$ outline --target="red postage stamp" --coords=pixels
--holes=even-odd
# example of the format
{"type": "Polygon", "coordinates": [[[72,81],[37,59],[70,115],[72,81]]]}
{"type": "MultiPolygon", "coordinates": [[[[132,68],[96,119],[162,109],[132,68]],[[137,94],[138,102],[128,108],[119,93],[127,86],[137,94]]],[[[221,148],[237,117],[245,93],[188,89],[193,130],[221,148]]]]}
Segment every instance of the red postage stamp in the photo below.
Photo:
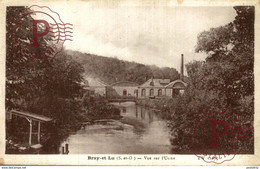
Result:
{"type": "Polygon", "coordinates": [[[46,59],[55,57],[58,53],[62,51],[64,43],[66,40],[72,41],[72,33],[73,25],[69,23],[64,23],[59,14],[48,7],[44,6],[33,5],[27,8],[24,8],[18,12],[16,16],[13,17],[12,21],[12,27],[10,27],[8,32],[10,33],[8,41],[10,46],[17,57],[24,59],[30,62],[40,61],[41,62],[46,60],[46,59]],[[24,30],[28,31],[27,33],[23,32],[24,30]],[[30,23],[26,22],[30,19],[30,23]],[[30,36],[26,36],[29,32],[30,36]]]}
{"type": "Polygon", "coordinates": [[[194,122],[190,130],[190,143],[192,147],[192,150],[199,160],[203,160],[208,163],[220,164],[226,161],[230,161],[235,158],[236,155],[243,153],[241,150],[242,144],[250,140],[252,136],[252,131],[253,131],[252,127],[250,123],[244,123],[240,121],[238,115],[229,111],[213,111],[203,110],[201,115],[198,118],[194,119],[194,122]]]}

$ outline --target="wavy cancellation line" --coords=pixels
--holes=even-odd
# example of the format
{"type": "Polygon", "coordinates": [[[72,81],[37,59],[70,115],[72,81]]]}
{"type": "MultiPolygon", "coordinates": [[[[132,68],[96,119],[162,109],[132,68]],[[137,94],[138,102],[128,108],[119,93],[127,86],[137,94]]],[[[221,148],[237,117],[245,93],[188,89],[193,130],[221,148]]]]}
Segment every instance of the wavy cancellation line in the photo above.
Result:
{"type": "Polygon", "coordinates": [[[56,24],[61,25],[69,25],[73,26],[73,24],[67,23],[63,24],[59,23],[55,24],[50,23],[50,25],[58,25],[56,24]]]}
{"type": "Polygon", "coordinates": [[[48,32],[55,33],[64,33],[62,34],[69,33],[74,33],[70,31],[63,31],[65,32],[59,31],[54,31],[56,32],[52,31],[50,31],[48,32]]]}
{"type": "Polygon", "coordinates": [[[68,38],[64,39],[59,39],[61,38],[57,39],[50,39],[48,40],[55,41],[66,41],[67,40],[72,41],[72,39],[66,39],[68,38]]]}
{"type": "Polygon", "coordinates": [[[59,35],[57,35],[53,36],[55,35],[51,35],[49,36],[55,38],[58,37],[74,37],[70,35],[66,35],[65,33],[65,36],[59,35]]]}
{"type": "Polygon", "coordinates": [[[69,27],[60,28],[62,27],[57,27],[55,28],[51,27],[49,28],[53,30],[56,29],[74,29],[69,27]]]}

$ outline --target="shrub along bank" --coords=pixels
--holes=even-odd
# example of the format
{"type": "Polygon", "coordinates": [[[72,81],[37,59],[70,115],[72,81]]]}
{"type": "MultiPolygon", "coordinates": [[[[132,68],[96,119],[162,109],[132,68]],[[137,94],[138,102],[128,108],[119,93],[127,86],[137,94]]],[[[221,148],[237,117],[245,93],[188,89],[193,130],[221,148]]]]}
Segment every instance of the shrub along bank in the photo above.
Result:
{"type": "MultiPolygon", "coordinates": [[[[191,126],[194,122],[194,119],[198,118],[201,114],[209,112],[229,112],[234,114],[234,121],[239,122],[240,126],[237,126],[236,131],[238,135],[236,142],[237,146],[241,149],[240,153],[254,153],[254,76],[254,25],[255,11],[254,7],[246,6],[238,6],[233,8],[237,14],[233,22],[230,22],[229,24],[201,32],[198,36],[197,44],[195,50],[197,52],[204,52],[207,56],[205,61],[196,61],[188,63],[186,66],[188,77],[188,86],[183,95],[172,99],[166,99],[166,98],[150,100],[144,104],[160,110],[162,114],[169,122],[169,126],[172,130],[173,135],[176,135],[176,139],[172,140],[172,144],[177,144],[181,152],[191,151],[191,148],[188,142],[190,137],[189,133],[191,126]]],[[[207,134],[202,128],[197,134],[197,138],[206,138],[207,134]]],[[[232,143],[228,142],[221,146],[225,149],[232,147],[232,143]]]]}

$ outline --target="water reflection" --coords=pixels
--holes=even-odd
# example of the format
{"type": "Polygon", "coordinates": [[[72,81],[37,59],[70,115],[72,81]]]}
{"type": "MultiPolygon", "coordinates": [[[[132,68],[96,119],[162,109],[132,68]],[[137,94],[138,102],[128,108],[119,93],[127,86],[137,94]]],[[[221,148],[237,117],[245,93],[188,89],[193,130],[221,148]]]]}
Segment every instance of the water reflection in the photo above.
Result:
{"type": "Polygon", "coordinates": [[[169,131],[164,121],[160,119],[153,110],[142,107],[136,105],[132,102],[127,102],[123,103],[114,103],[114,105],[119,106],[121,110],[121,114],[123,118],[119,120],[115,120],[107,119],[96,121],[94,125],[86,125],[86,127],[80,130],[75,134],[69,136],[67,140],[60,146],[62,148],[67,142],[69,145],[69,154],[167,154],[171,153],[171,145],[169,141],[169,131]]]}

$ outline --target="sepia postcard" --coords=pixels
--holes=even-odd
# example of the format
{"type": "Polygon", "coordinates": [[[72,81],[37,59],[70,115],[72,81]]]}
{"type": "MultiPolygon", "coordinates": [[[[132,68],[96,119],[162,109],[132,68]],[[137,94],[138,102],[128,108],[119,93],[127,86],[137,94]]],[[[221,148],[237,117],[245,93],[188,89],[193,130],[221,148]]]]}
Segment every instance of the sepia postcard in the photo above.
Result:
{"type": "Polygon", "coordinates": [[[240,165],[255,166],[260,165],[260,88],[260,53],[259,48],[260,37],[259,33],[260,1],[255,0],[247,1],[232,0],[228,1],[184,0],[52,0],[42,1],[14,0],[0,0],[0,112],[0,165],[183,165],[215,165],[240,165]]]}

